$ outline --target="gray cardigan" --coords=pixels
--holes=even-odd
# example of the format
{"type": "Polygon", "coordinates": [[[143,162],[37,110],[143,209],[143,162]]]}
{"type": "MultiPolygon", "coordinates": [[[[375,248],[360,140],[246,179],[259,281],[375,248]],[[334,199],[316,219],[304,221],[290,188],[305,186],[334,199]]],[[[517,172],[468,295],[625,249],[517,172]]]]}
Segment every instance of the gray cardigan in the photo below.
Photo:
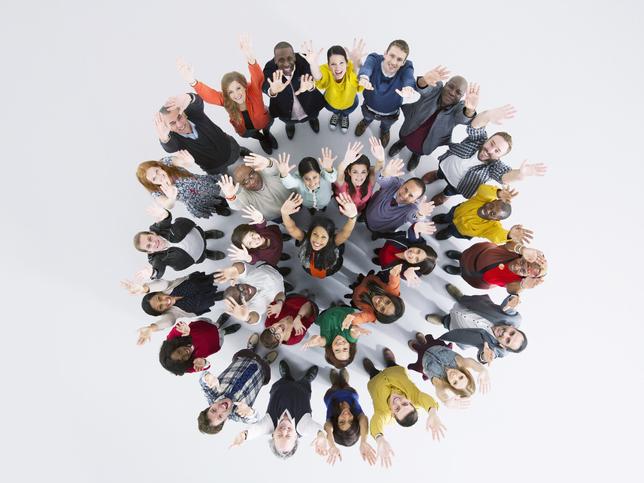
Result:
{"type": "MultiPolygon", "coordinates": [[[[420,99],[414,103],[404,104],[401,108],[405,117],[404,122],[400,130],[400,136],[407,136],[413,132],[434,113],[439,107],[443,84],[440,80],[434,87],[428,86],[422,89],[416,85],[416,89],[420,94],[420,99]]],[[[454,105],[439,112],[422,146],[422,154],[431,154],[437,147],[449,144],[454,127],[459,124],[469,124],[474,117],[470,118],[464,114],[464,101],[460,101],[454,105]]]]}

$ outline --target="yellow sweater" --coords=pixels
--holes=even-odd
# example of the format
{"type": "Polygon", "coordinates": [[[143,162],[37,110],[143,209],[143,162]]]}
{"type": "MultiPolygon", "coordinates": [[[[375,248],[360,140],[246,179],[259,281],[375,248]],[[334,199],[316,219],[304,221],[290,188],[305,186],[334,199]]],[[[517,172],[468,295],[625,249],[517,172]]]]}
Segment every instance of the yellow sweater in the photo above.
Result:
{"type": "Polygon", "coordinates": [[[396,393],[402,395],[411,401],[416,408],[422,408],[429,411],[432,407],[438,409],[438,403],[429,395],[420,391],[410,379],[406,369],[400,366],[394,366],[383,370],[369,381],[368,386],[368,390],[371,396],[374,408],[374,413],[370,422],[370,433],[374,438],[379,434],[383,434],[384,426],[390,423],[393,417],[388,404],[391,394],[396,393]]]}
{"type": "Polygon", "coordinates": [[[320,65],[320,70],[323,78],[316,82],[316,87],[320,90],[325,90],[324,97],[328,104],[334,108],[340,110],[347,109],[353,105],[357,93],[363,90],[362,86],[358,86],[358,77],[354,70],[353,63],[348,60],[347,70],[343,78],[340,82],[336,82],[330,69],[327,64],[320,65]]]}
{"type": "Polygon", "coordinates": [[[502,244],[508,242],[508,230],[504,229],[500,221],[482,219],[477,213],[478,209],[488,202],[496,200],[498,187],[490,185],[481,185],[473,197],[457,206],[454,212],[453,223],[460,234],[467,236],[485,238],[497,244],[502,244]]]}

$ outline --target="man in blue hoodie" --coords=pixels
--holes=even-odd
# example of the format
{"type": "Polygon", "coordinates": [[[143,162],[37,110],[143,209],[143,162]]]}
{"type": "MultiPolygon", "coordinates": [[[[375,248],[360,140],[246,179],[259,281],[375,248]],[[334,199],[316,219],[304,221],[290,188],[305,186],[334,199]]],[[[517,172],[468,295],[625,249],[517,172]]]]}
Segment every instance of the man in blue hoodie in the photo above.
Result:
{"type": "Polygon", "coordinates": [[[390,140],[390,127],[398,119],[404,98],[413,95],[416,81],[412,62],[407,60],[409,53],[409,45],[403,40],[394,40],[389,45],[384,55],[373,53],[369,54],[359,72],[359,85],[364,87],[363,95],[364,101],[361,107],[364,118],[356,125],[355,136],[361,136],[369,125],[375,120],[380,120],[380,137],[383,147],[387,146],[390,140]]]}

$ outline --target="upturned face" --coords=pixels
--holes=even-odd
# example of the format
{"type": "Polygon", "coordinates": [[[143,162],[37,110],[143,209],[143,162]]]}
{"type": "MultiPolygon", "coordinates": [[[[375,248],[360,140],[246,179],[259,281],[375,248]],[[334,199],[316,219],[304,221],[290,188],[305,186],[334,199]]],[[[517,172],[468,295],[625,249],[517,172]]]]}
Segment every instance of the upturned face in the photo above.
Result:
{"type": "Polygon", "coordinates": [[[391,411],[394,416],[397,420],[401,420],[415,409],[411,401],[402,395],[396,393],[392,393],[389,399],[388,403],[391,411]]]}
{"type": "Polygon", "coordinates": [[[422,191],[420,187],[415,182],[411,182],[407,181],[397,191],[395,196],[396,202],[400,205],[404,205],[412,203],[416,201],[421,195],[422,191]]]}
{"type": "Polygon", "coordinates": [[[164,170],[159,167],[151,167],[146,170],[145,176],[147,180],[153,184],[159,186],[164,183],[168,183],[170,180],[167,174],[164,170]]]}
{"type": "Polygon", "coordinates": [[[312,231],[310,238],[311,247],[313,251],[319,251],[323,249],[327,245],[329,241],[329,234],[324,228],[320,226],[315,226],[312,231]]]}
{"type": "Polygon", "coordinates": [[[182,361],[184,362],[189,360],[194,351],[194,345],[184,345],[186,346],[181,346],[177,348],[172,352],[170,356],[173,361],[182,361]]]}
{"type": "Polygon", "coordinates": [[[393,303],[389,297],[385,295],[377,295],[371,298],[372,303],[375,310],[380,313],[384,315],[390,316],[395,313],[395,308],[393,303]]]}
{"type": "Polygon", "coordinates": [[[208,419],[211,425],[217,426],[226,420],[231,413],[234,407],[232,400],[228,398],[226,398],[216,402],[209,407],[208,412],[208,419]]]}
{"type": "Polygon", "coordinates": [[[303,180],[305,187],[311,191],[313,191],[320,187],[320,174],[314,170],[311,170],[302,177],[302,182],[303,180]]]}
{"type": "Polygon", "coordinates": [[[451,78],[443,87],[441,94],[441,104],[444,106],[451,106],[457,103],[461,100],[464,95],[467,88],[467,83],[461,78],[451,78]]]}
{"type": "Polygon", "coordinates": [[[351,413],[350,406],[346,401],[342,401],[339,405],[340,409],[340,413],[337,418],[338,424],[338,428],[343,431],[347,431],[350,428],[354,418],[353,414],[351,413]]]}
{"type": "Polygon", "coordinates": [[[524,338],[522,334],[513,327],[506,325],[495,325],[492,330],[499,343],[505,348],[508,348],[515,351],[518,350],[523,343],[524,338]]]}
{"type": "Polygon", "coordinates": [[[165,312],[173,306],[175,302],[175,297],[161,293],[156,293],[150,300],[150,305],[155,311],[160,312],[165,312]]]}
{"type": "Polygon", "coordinates": [[[505,218],[504,202],[500,200],[497,200],[486,203],[478,209],[478,216],[484,219],[497,221],[501,220],[505,218]]]}
{"type": "Polygon", "coordinates": [[[464,373],[458,369],[451,368],[447,368],[445,372],[446,372],[447,380],[450,386],[457,390],[464,390],[468,384],[468,380],[464,373]]]}
{"type": "Polygon", "coordinates": [[[180,109],[175,109],[167,113],[162,113],[162,116],[168,128],[172,131],[181,134],[189,134],[191,131],[191,127],[189,123],[188,119],[185,113],[178,110],[180,109]]]}
{"type": "Polygon", "coordinates": [[[420,263],[424,261],[427,257],[427,253],[422,249],[418,247],[412,247],[405,250],[404,255],[405,260],[410,264],[415,265],[420,263]]]}
{"type": "Polygon", "coordinates": [[[295,68],[296,57],[294,52],[292,48],[287,47],[285,48],[275,49],[274,54],[274,61],[280,71],[281,69],[285,76],[292,76],[294,72],[295,68]]]}
{"type": "Polygon", "coordinates": [[[148,253],[155,253],[166,249],[166,243],[164,239],[160,236],[155,234],[144,234],[139,237],[139,248],[143,250],[148,253]]]}
{"type": "Polygon", "coordinates": [[[250,231],[242,238],[242,245],[248,249],[254,249],[258,248],[264,244],[265,240],[260,234],[254,231],[250,231]]]}
{"type": "Polygon", "coordinates": [[[522,277],[528,277],[537,278],[542,275],[542,267],[540,263],[534,262],[528,262],[525,258],[521,257],[520,258],[513,260],[508,265],[509,270],[518,275],[522,277]]]}
{"type": "Polygon", "coordinates": [[[241,283],[243,284],[238,284],[236,285],[245,301],[247,302],[251,300],[255,294],[256,294],[257,290],[256,288],[250,285],[241,283]]]}
{"type": "Polygon", "coordinates": [[[350,344],[345,338],[338,334],[333,341],[331,346],[334,356],[340,361],[344,361],[349,359],[350,353],[350,344]]]}
{"type": "Polygon", "coordinates": [[[240,184],[241,188],[251,191],[259,191],[263,186],[263,180],[261,176],[258,172],[251,168],[247,166],[241,166],[235,171],[234,180],[235,182],[240,184]]]}
{"type": "Polygon", "coordinates": [[[279,421],[276,428],[274,430],[272,435],[276,449],[282,453],[286,453],[292,450],[297,439],[297,433],[291,420],[286,417],[282,417],[279,421]]]}
{"type": "Polygon", "coordinates": [[[497,135],[495,135],[490,138],[479,148],[478,157],[479,161],[492,161],[500,159],[503,155],[507,153],[509,149],[509,145],[505,139],[497,135]]]}
{"type": "Polygon", "coordinates": [[[398,47],[396,46],[391,46],[384,55],[383,69],[385,73],[389,76],[393,76],[404,64],[406,60],[407,54],[398,47]]]}
{"type": "Polygon", "coordinates": [[[354,164],[349,171],[350,178],[352,183],[355,188],[357,188],[363,185],[367,179],[369,175],[369,168],[363,164],[354,164]]]}
{"type": "Polygon", "coordinates": [[[342,80],[347,70],[347,61],[344,56],[334,54],[329,58],[328,63],[329,68],[333,76],[334,80],[338,81],[342,80]]]}
{"type": "Polygon", "coordinates": [[[246,89],[237,81],[232,81],[229,85],[227,90],[227,94],[232,101],[238,104],[244,104],[246,100],[246,89]]]}

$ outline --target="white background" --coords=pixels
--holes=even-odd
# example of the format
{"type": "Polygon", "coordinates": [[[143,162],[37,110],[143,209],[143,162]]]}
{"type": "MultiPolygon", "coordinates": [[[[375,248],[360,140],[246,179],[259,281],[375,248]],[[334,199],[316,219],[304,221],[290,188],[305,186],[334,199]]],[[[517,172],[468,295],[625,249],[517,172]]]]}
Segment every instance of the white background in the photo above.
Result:
{"type": "MultiPolygon", "coordinates": [[[[639,2],[406,2],[104,2],[24,2],[1,5],[2,76],[3,206],[4,391],[2,401],[3,476],[5,481],[136,482],[251,480],[316,481],[362,477],[371,482],[398,477],[425,481],[446,478],[457,481],[636,480],[641,456],[641,313],[636,297],[641,296],[641,164],[642,8],[639,2]],[[510,223],[521,223],[537,231],[534,245],[546,251],[551,269],[545,284],[525,295],[521,310],[530,345],[524,353],[498,361],[491,368],[493,390],[465,412],[441,408],[440,415],[448,429],[447,439],[437,444],[424,430],[424,416],[414,428],[388,427],[386,433],[396,452],[394,467],[387,473],[362,463],[356,447],[343,449],[344,460],[331,469],[303,441],[299,452],[287,463],[272,457],[265,441],[256,440],[230,452],[226,447],[241,426],[229,422],[220,436],[199,435],[195,416],[205,405],[195,376],[174,377],[158,365],[159,333],[145,348],[134,345],[137,327],[149,322],[139,307],[139,299],[123,292],[117,283],[144,265],[145,257],[131,247],[132,234],[150,224],[143,210],[150,200],[133,176],[137,163],[161,156],[151,117],[167,96],[188,90],[173,67],[179,54],[194,64],[198,77],[215,87],[227,70],[246,72],[235,35],[250,32],[261,65],[269,59],[275,42],[286,39],[296,46],[310,37],[318,47],[350,43],[355,35],[365,37],[369,51],[383,52],[390,39],[406,38],[418,74],[440,64],[482,85],[480,110],[511,102],[520,114],[504,127],[514,135],[514,149],[506,160],[517,167],[523,158],[548,163],[548,176],[516,184],[520,191],[510,223]]],[[[437,268],[418,291],[402,288],[408,306],[405,319],[364,339],[350,373],[368,415],[372,409],[359,359],[365,353],[378,360],[381,347],[390,345],[406,365],[412,358],[405,346],[409,331],[429,329],[423,314],[452,307],[442,285],[458,280],[437,268]]],[[[319,136],[299,125],[293,142],[287,142],[280,121],[272,128],[283,148],[297,159],[327,144],[341,152],[351,136],[327,131],[328,112],[323,111],[319,136]]],[[[346,266],[355,270],[355,261],[371,256],[372,245],[360,224],[348,245],[346,266]]],[[[222,369],[250,332],[244,327],[214,358],[214,373],[222,369]]],[[[313,386],[313,416],[323,420],[322,393],[329,386],[326,366],[313,386]]],[[[324,365],[321,351],[295,351],[287,352],[297,373],[311,362],[324,365]]],[[[321,305],[345,291],[340,276],[318,284],[321,305]]],[[[209,105],[206,112],[232,135],[224,110],[209,105]]],[[[237,219],[214,217],[201,225],[231,230],[237,219]]],[[[294,276],[309,287],[311,280],[294,264],[294,276]]],[[[265,388],[255,406],[263,412],[269,392],[265,388]]],[[[417,174],[436,163],[425,156],[417,174]]],[[[209,270],[224,264],[209,262],[199,267],[209,270]]],[[[256,140],[241,143],[257,151],[256,140]]],[[[504,293],[498,288],[492,295],[498,302],[504,293]]]]}

